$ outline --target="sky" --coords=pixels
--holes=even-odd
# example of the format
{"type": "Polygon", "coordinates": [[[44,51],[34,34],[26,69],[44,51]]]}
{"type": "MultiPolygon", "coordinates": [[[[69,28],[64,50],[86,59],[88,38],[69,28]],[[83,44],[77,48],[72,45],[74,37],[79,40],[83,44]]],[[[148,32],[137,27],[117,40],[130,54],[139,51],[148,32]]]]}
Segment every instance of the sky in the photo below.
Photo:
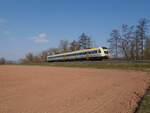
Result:
{"type": "Polygon", "coordinates": [[[122,24],[136,25],[140,18],[145,18],[150,19],[150,0],[0,0],[0,57],[4,57],[8,60],[18,60],[24,57],[26,53],[31,52],[37,54],[42,51],[54,47],[58,47],[60,40],[67,40],[70,42],[73,40],[78,40],[82,32],[86,33],[94,41],[96,46],[104,46],[108,47],[109,45],[107,42],[110,36],[111,31],[114,29],[119,29],[122,24]]]}

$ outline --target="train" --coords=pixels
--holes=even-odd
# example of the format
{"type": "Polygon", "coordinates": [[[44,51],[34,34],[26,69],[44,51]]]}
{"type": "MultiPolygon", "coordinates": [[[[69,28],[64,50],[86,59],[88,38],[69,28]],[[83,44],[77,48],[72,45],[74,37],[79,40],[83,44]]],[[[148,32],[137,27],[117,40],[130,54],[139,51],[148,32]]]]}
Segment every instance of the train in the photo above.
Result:
{"type": "Polygon", "coordinates": [[[49,55],[47,56],[47,60],[48,62],[61,61],[68,61],[83,60],[97,60],[108,59],[109,57],[109,52],[107,47],[95,47],[97,48],[86,49],[75,51],[68,52],[54,55],[49,55]]]}

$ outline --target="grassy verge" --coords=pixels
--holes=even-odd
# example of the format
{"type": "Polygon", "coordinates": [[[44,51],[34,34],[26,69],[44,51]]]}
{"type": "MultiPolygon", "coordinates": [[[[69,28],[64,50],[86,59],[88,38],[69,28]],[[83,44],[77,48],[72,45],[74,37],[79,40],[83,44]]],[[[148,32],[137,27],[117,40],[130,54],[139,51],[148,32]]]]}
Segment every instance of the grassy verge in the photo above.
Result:
{"type": "Polygon", "coordinates": [[[100,62],[51,62],[49,63],[40,63],[36,64],[38,63],[26,64],[29,65],[34,65],[49,66],[57,66],[70,67],[74,67],[87,68],[91,68],[106,69],[124,69],[133,70],[146,71],[150,71],[150,63],[110,63],[106,62],[108,63],[100,62]]]}
{"type": "Polygon", "coordinates": [[[143,99],[139,107],[140,108],[138,108],[136,113],[150,113],[150,89],[149,89],[143,98],[143,99]]]}

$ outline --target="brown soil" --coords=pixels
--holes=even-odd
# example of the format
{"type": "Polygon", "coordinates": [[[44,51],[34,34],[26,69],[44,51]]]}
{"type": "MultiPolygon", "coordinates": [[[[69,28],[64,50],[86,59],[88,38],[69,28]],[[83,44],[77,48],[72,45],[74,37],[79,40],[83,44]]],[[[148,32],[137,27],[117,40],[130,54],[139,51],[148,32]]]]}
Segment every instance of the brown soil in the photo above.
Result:
{"type": "Polygon", "coordinates": [[[133,113],[141,96],[143,95],[148,87],[150,80],[150,75],[146,72],[127,71],[117,70],[90,69],[56,67],[51,67],[29,66],[0,66],[0,113],[133,113]]]}

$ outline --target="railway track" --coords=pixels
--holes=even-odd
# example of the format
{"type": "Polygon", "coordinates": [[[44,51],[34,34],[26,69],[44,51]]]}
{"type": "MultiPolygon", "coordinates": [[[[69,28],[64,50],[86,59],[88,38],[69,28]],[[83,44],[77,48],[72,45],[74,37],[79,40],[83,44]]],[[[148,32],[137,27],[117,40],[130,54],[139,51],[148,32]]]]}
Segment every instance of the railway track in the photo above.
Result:
{"type": "Polygon", "coordinates": [[[53,63],[150,63],[150,60],[112,60],[107,59],[103,60],[93,60],[95,61],[91,60],[87,61],[88,60],[78,61],[65,61],[61,62],[63,61],[59,62],[60,61],[56,62],[50,62],[53,63]]]}

